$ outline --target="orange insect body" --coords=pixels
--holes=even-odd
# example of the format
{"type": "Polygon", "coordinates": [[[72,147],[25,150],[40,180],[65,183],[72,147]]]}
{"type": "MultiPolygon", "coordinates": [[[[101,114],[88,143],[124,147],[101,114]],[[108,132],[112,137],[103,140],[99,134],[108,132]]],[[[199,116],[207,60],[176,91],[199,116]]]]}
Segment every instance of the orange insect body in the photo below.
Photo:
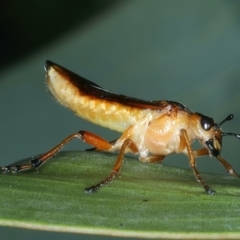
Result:
{"type": "MultiPolygon", "coordinates": [[[[112,148],[113,151],[117,150],[121,147],[123,142],[126,138],[130,138],[134,142],[138,149],[138,153],[143,161],[150,153],[155,155],[166,155],[175,152],[179,153],[184,151],[183,147],[180,143],[180,131],[182,128],[187,129],[192,129],[188,125],[191,120],[192,114],[184,108],[175,104],[171,104],[165,101],[159,101],[157,109],[144,109],[134,106],[128,106],[124,103],[115,102],[112,100],[107,100],[103,98],[97,98],[92,95],[86,94],[67,71],[61,67],[54,65],[48,69],[46,78],[49,89],[54,96],[60,103],[74,111],[79,116],[98,125],[117,131],[124,133],[112,148]]],[[[191,142],[198,137],[191,131],[187,131],[191,142]]]]}
{"type": "Polygon", "coordinates": [[[119,150],[119,154],[112,171],[109,176],[99,183],[86,189],[87,192],[93,192],[103,185],[111,181],[119,172],[123,161],[124,153],[131,152],[139,155],[139,160],[143,162],[162,162],[165,156],[172,153],[183,153],[188,155],[190,164],[197,180],[204,188],[206,192],[210,194],[214,192],[204,181],[199,174],[196,168],[195,157],[206,155],[215,156],[229,173],[235,176],[240,177],[233,169],[229,163],[220,156],[220,152],[222,143],[222,136],[231,135],[240,138],[239,134],[231,133],[223,133],[220,128],[223,123],[232,119],[233,115],[231,114],[224,120],[220,124],[216,124],[213,119],[198,113],[194,113],[182,104],[172,101],[146,101],[129,97],[106,90],[94,83],[52,62],[47,61],[45,67],[47,84],[50,91],[57,100],[63,105],[71,109],[79,116],[98,125],[118,131],[123,133],[118,140],[109,142],[94,134],[86,131],[80,131],[70,135],[56,146],[47,152],[32,160],[30,164],[1,167],[0,169],[4,171],[19,171],[39,167],[66,144],[74,138],[78,138],[88,143],[98,150],[113,151],[119,150]],[[203,147],[199,150],[193,151],[191,144],[197,138],[203,147]]]}

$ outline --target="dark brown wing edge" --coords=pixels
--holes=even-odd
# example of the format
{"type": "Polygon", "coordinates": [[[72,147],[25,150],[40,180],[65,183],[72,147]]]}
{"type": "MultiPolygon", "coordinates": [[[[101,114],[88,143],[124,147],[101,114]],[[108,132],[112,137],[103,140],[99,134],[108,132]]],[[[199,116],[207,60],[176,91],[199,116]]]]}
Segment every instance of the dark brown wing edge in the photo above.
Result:
{"type": "Polygon", "coordinates": [[[165,108],[168,104],[173,104],[179,108],[186,111],[191,112],[187,107],[180,103],[172,101],[167,101],[163,100],[159,101],[147,101],[135,98],[130,97],[120,94],[107,90],[104,89],[98,85],[93,82],[88,80],[81,76],[80,76],[73,72],[59,65],[48,60],[47,60],[45,65],[45,69],[47,72],[49,68],[52,67],[63,75],[74,85],[82,92],[87,95],[92,96],[96,98],[102,99],[110,101],[117,102],[124,105],[129,106],[135,107],[143,109],[161,110],[165,108]]]}

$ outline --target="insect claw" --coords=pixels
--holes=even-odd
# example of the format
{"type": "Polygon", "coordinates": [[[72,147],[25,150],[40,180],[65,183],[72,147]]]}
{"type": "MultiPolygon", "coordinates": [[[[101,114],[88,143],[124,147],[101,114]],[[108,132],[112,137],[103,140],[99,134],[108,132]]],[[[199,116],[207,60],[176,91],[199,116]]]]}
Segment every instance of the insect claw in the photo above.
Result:
{"type": "Polygon", "coordinates": [[[0,167],[0,170],[4,173],[10,172],[9,171],[9,167],[7,166],[2,166],[4,167],[0,167]]]}
{"type": "Polygon", "coordinates": [[[93,186],[85,188],[85,193],[91,194],[96,192],[97,190],[98,189],[93,186]]]}
{"type": "Polygon", "coordinates": [[[16,173],[18,170],[17,166],[2,166],[4,167],[0,167],[0,169],[2,172],[3,173],[9,173],[11,170],[12,173],[16,173]]]}
{"type": "Polygon", "coordinates": [[[235,172],[234,169],[232,169],[232,168],[228,170],[228,173],[236,177],[240,177],[240,175],[235,172]]]}
{"type": "Polygon", "coordinates": [[[37,168],[43,163],[40,159],[39,157],[34,158],[36,159],[31,160],[32,167],[37,168]]]}
{"type": "Polygon", "coordinates": [[[215,191],[209,187],[208,190],[207,188],[205,192],[209,195],[213,195],[216,191],[215,191]]]}
{"type": "Polygon", "coordinates": [[[13,173],[17,173],[20,169],[20,166],[15,166],[12,171],[13,173]]]}

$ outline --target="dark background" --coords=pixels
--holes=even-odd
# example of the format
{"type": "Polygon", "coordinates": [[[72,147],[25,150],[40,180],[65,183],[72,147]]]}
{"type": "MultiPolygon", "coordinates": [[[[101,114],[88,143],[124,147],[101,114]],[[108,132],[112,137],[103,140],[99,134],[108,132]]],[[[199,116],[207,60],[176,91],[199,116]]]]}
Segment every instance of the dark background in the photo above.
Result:
{"type": "MultiPolygon", "coordinates": [[[[1,156],[0,165],[8,164],[14,161],[44,152],[69,134],[81,129],[92,131],[108,139],[115,139],[119,134],[83,121],[56,103],[45,88],[43,66],[46,59],[56,62],[110,90],[142,99],[167,99],[181,102],[193,110],[212,117],[219,122],[230,113],[234,113],[234,120],[223,125],[224,132],[240,132],[240,80],[240,1],[196,1],[187,0],[179,1],[161,1],[157,0],[145,1],[119,1],[103,0],[99,1],[89,0],[74,1],[69,0],[33,1],[0,1],[0,110],[1,114],[0,135],[1,156]]],[[[0,227],[0,235],[7,239],[55,238],[53,237],[75,239],[80,237],[93,238],[92,236],[43,232],[0,227]]],[[[240,172],[239,150],[240,142],[232,137],[225,137],[222,155],[240,172]]],[[[219,163],[212,158],[205,157],[198,160],[198,170],[206,172],[225,174],[225,171],[219,163]]],[[[166,158],[164,163],[187,168],[189,163],[185,155],[173,155],[166,158]]],[[[76,140],[64,149],[82,150],[88,146],[76,140]]]]}

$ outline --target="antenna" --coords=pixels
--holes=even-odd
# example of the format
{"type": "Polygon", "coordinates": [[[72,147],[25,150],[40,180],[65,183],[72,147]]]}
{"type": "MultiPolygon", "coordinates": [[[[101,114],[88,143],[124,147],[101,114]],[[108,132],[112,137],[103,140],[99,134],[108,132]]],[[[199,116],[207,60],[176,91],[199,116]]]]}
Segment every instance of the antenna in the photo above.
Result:
{"type": "Polygon", "coordinates": [[[224,123],[227,121],[229,121],[233,119],[235,117],[233,116],[235,115],[231,114],[229,115],[222,121],[218,124],[215,126],[218,128],[224,123]]]}
{"type": "Polygon", "coordinates": [[[233,136],[234,136],[238,138],[239,140],[240,138],[240,134],[230,133],[223,133],[220,135],[225,136],[230,136],[228,135],[233,136]]]}
{"type": "MultiPolygon", "coordinates": [[[[229,121],[233,119],[235,117],[233,116],[235,115],[231,114],[229,115],[222,121],[218,124],[215,125],[217,126],[215,127],[220,128],[221,125],[227,121],[229,121]]],[[[238,138],[239,140],[240,138],[240,134],[232,133],[223,133],[222,131],[221,135],[224,136],[234,136],[238,138]]]]}

